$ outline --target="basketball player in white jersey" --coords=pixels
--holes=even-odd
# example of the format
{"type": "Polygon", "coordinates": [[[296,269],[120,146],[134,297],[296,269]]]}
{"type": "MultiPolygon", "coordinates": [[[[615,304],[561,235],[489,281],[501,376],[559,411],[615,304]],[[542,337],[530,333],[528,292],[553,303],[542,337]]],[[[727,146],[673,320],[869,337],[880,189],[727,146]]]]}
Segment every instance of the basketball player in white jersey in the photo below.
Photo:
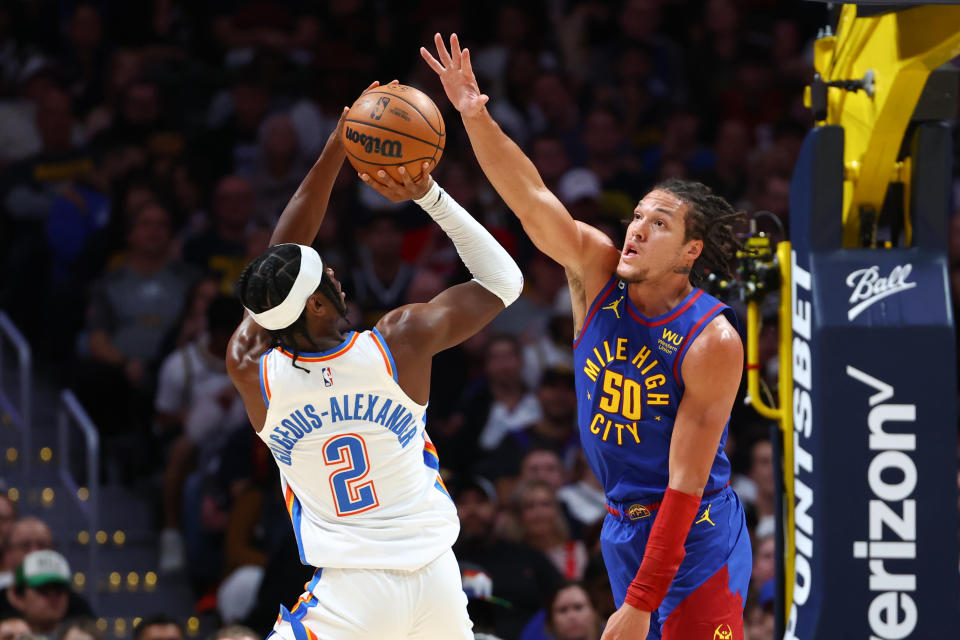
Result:
{"type": "Polygon", "coordinates": [[[423,177],[415,183],[404,173],[402,185],[387,176],[360,176],[374,189],[395,201],[414,199],[448,234],[474,279],[447,289],[428,303],[407,305],[387,313],[371,331],[341,333],[337,327],[345,313],[344,295],[333,272],[311,246],[325,213],[332,184],[346,154],[339,137],[340,124],[280,218],[268,249],[245,269],[237,288],[247,312],[228,349],[228,370],[245,403],[252,424],[276,460],[302,563],[318,568],[294,608],[281,608],[273,633],[284,640],[397,639],[472,639],[458,565],[451,549],[460,529],[456,510],[438,474],[438,456],[425,430],[432,355],[472,336],[519,296],[523,279],[516,264],[494,238],[431,179],[425,163],[423,177]]]}

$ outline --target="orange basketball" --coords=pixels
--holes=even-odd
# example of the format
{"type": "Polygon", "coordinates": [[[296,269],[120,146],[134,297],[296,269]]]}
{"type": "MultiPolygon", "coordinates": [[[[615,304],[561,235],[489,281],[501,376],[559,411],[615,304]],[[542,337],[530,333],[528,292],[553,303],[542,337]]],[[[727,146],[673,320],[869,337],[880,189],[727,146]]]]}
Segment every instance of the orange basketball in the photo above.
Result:
{"type": "Polygon", "coordinates": [[[351,107],[344,123],[343,136],[348,160],[359,173],[365,172],[374,177],[379,169],[386,170],[398,183],[403,181],[396,168],[403,165],[413,180],[420,178],[423,161],[431,161],[431,169],[439,160],[445,145],[445,127],[441,114],[432,100],[418,89],[405,85],[379,86],[362,94],[351,107]]]}

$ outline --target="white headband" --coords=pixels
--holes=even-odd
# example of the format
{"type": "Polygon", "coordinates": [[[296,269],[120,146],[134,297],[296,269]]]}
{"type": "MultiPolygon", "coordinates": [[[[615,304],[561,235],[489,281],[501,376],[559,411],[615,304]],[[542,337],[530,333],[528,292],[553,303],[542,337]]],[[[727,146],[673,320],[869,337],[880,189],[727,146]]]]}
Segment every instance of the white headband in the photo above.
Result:
{"type": "Polygon", "coordinates": [[[278,330],[286,328],[298,319],[304,310],[307,299],[317,290],[323,275],[323,263],[318,253],[311,247],[297,244],[301,252],[300,269],[295,281],[286,297],[280,304],[259,314],[247,309],[254,321],[262,327],[269,330],[278,330]]]}

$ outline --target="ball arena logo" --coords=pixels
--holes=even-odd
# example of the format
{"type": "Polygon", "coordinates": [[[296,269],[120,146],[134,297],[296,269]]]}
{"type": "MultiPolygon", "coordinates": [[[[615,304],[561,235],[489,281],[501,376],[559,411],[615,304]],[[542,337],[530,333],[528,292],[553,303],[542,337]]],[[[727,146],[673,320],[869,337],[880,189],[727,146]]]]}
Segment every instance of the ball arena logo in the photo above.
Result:
{"type": "Polygon", "coordinates": [[[868,268],[855,270],[846,277],[846,286],[854,288],[848,301],[852,306],[848,311],[848,320],[853,320],[864,310],[878,301],[896,293],[916,287],[916,282],[906,282],[912,270],[912,264],[896,265],[887,277],[880,277],[878,265],[874,265],[868,268]]]}
{"type": "Polygon", "coordinates": [[[910,453],[917,451],[917,433],[890,430],[889,424],[898,423],[916,431],[916,405],[889,402],[894,396],[894,387],[848,364],[846,374],[872,389],[868,402],[870,408],[866,421],[869,432],[867,437],[869,449],[873,457],[868,467],[867,478],[870,491],[868,540],[853,542],[852,557],[867,560],[869,568],[869,591],[877,593],[869,605],[866,617],[875,640],[891,640],[909,637],[915,630],[918,620],[918,607],[910,593],[917,590],[917,574],[907,562],[916,560],[917,504],[913,495],[918,483],[918,468],[910,453]]]}
{"type": "Polygon", "coordinates": [[[359,145],[368,153],[378,154],[390,158],[400,158],[403,154],[401,141],[388,139],[381,140],[381,138],[361,133],[355,130],[348,125],[345,131],[345,135],[346,139],[359,145]]]}

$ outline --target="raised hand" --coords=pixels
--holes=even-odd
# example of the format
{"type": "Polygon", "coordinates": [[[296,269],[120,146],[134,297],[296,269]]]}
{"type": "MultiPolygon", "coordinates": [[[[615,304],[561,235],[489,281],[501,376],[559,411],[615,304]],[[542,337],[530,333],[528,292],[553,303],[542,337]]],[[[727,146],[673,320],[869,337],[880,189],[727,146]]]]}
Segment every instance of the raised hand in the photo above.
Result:
{"type": "Polygon", "coordinates": [[[398,167],[397,171],[401,175],[402,183],[398,182],[382,169],[378,171],[376,176],[360,172],[359,177],[372,188],[385,197],[394,202],[400,202],[418,199],[425,195],[429,189],[432,181],[429,172],[432,168],[430,161],[423,162],[421,175],[416,181],[412,180],[406,168],[402,166],[398,167]]]}
{"type": "Polygon", "coordinates": [[[468,48],[461,50],[457,34],[450,35],[450,51],[448,51],[441,35],[437,33],[434,37],[439,61],[423,46],[420,50],[421,55],[430,67],[438,74],[449,100],[464,118],[479,115],[490,97],[480,92],[472,67],[468,48]]]}

